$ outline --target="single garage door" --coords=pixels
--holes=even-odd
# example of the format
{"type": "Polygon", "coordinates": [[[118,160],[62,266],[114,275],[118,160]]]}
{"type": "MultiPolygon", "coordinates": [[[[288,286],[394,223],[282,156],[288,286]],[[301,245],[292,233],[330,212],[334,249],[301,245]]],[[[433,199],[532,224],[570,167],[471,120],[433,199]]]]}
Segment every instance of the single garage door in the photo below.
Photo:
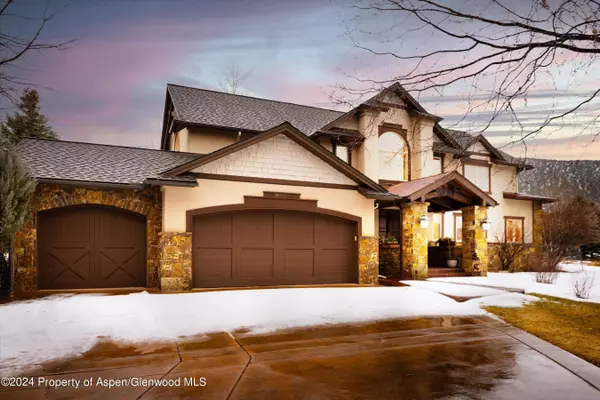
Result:
{"type": "Polygon", "coordinates": [[[317,214],[293,211],[259,211],[253,210],[201,216],[196,216],[193,221],[193,278],[195,287],[218,287],[239,286],[305,284],[357,283],[357,222],[340,218],[317,214]]]}
{"type": "Polygon", "coordinates": [[[41,289],[66,289],[132,287],[146,286],[146,220],[143,216],[115,208],[88,206],[75,206],[66,208],[40,212],[38,216],[38,261],[39,285],[41,289]]]}

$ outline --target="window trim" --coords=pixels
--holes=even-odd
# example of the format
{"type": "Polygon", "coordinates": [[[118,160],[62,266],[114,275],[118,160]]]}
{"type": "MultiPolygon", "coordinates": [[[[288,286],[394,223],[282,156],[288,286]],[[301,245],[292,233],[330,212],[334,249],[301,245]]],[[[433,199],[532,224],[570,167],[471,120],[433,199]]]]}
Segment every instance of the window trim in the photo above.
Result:
{"type": "Polygon", "coordinates": [[[336,140],[332,140],[332,152],[334,156],[335,156],[342,161],[346,162],[338,156],[337,155],[337,149],[338,147],[342,147],[346,148],[348,156],[348,159],[347,164],[351,166],[352,166],[352,151],[350,146],[341,144],[336,140]]]}
{"type": "Polygon", "coordinates": [[[510,243],[525,243],[524,231],[525,227],[525,221],[526,217],[518,216],[504,216],[504,233],[505,241],[509,242],[508,241],[507,228],[508,224],[508,220],[516,220],[520,221],[521,225],[521,241],[510,241],[510,243]]]}
{"type": "MultiPolygon", "coordinates": [[[[482,190],[486,193],[488,194],[492,194],[492,164],[489,163],[485,161],[477,162],[477,160],[471,160],[467,161],[463,161],[462,164],[462,175],[466,178],[465,172],[465,168],[467,165],[483,167],[487,167],[488,169],[488,175],[489,191],[486,191],[480,188],[482,190]]],[[[474,184],[478,187],[476,183],[474,181],[473,184],[474,184]]]]}

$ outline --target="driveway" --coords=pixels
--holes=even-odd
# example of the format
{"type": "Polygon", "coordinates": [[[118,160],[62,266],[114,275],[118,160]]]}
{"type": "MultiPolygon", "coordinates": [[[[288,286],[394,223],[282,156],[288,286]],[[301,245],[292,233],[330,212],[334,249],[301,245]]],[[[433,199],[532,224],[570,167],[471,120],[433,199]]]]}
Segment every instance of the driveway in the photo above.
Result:
{"type": "Polygon", "coordinates": [[[31,388],[19,389],[0,387],[0,399],[73,399],[77,398],[162,399],[434,399],[451,398],[480,399],[552,399],[575,398],[579,400],[600,398],[600,369],[528,334],[487,317],[444,317],[410,320],[396,320],[360,325],[331,326],[254,335],[243,332],[213,334],[206,337],[174,343],[148,343],[130,347],[105,341],[79,358],[43,365],[35,372],[31,388]]]}

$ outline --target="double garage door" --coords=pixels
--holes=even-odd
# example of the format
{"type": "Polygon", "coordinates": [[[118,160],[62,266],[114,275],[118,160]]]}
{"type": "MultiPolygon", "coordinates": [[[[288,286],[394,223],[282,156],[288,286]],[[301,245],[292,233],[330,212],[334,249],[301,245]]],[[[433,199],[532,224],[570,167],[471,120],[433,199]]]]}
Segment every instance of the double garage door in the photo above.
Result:
{"type": "Polygon", "coordinates": [[[38,216],[38,254],[39,288],[44,289],[113,288],[120,287],[146,287],[146,220],[144,216],[113,208],[89,206],[78,206],[40,212],[38,216]]]}
{"type": "Polygon", "coordinates": [[[214,287],[270,285],[355,283],[357,279],[357,222],[319,214],[291,211],[247,211],[201,216],[196,216],[193,221],[193,279],[195,287],[214,287]]]}
{"type": "MultiPolygon", "coordinates": [[[[341,218],[305,212],[252,210],[197,216],[193,220],[193,287],[225,287],[267,285],[357,283],[357,223],[341,218]]],[[[145,217],[115,208],[90,206],[79,206],[40,212],[38,216],[38,265],[39,287],[43,289],[59,289],[141,287],[146,286],[147,262],[145,217]]]]}

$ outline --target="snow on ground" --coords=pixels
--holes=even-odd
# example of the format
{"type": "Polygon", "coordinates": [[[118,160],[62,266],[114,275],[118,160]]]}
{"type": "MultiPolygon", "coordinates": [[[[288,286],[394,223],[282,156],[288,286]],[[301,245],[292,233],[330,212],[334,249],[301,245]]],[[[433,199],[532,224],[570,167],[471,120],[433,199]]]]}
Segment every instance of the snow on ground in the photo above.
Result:
{"type": "Polygon", "coordinates": [[[464,277],[430,278],[428,282],[459,283],[476,285],[499,288],[505,288],[520,289],[525,291],[525,293],[536,293],[558,297],[572,300],[583,301],[600,302],[600,267],[583,266],[580,264],[561,264],[561,268],[566,272],[559,273],[556,282],[552,284],[535,283],[535,273],[519,272],[521,273],[494,273],[490,272],[487,277],[464,277]],[[576,298],[573,288],[575,281],[582,274],[587,274],[594,277],[594,283],[589,300],[576,298]]]}
{"type": "Polygon", "coordinates": [[[495,295],[476,298],[467,301],[468,304],[472,305],[476,304],[478,306],[494,306],[508,308],[516,308],[537,301],[541,300],[539,297],[510,292],[502,292],[504,293],[495,295]]]}
{"type": "Polygon", "coordinates": [[[490,296],[507,293],[505,291],[484,287],[465,285],[461,285],[444,282],[439,282],[431,280],[425,281],[412,281],[408,280],[401,282],[410,286],[432,291],[443,294],[460,297],[469,297],[490,296]]]}
{"type": "Polygon", "coordinates": [[[231,331],[246,328],[258,333],[284,328],[337,323],[347,323],[396,318],[448,315],[480,315],[485,313],[478,304],[460,303],[432,291],[409,287],[386,287],[358,288],[300,288],[206,292],[179,294],[153,294],[143,293],[108,296],[88,294],[74,295],[57,295],[35,300],[9,303],[0,306],[0,372],[6,374],[6,368],[21,368],[53,359],[79,354],[91,349],[99,337],[128,342],[175,340],[182,336],[189,336],[218,331],[231,331]]]}

